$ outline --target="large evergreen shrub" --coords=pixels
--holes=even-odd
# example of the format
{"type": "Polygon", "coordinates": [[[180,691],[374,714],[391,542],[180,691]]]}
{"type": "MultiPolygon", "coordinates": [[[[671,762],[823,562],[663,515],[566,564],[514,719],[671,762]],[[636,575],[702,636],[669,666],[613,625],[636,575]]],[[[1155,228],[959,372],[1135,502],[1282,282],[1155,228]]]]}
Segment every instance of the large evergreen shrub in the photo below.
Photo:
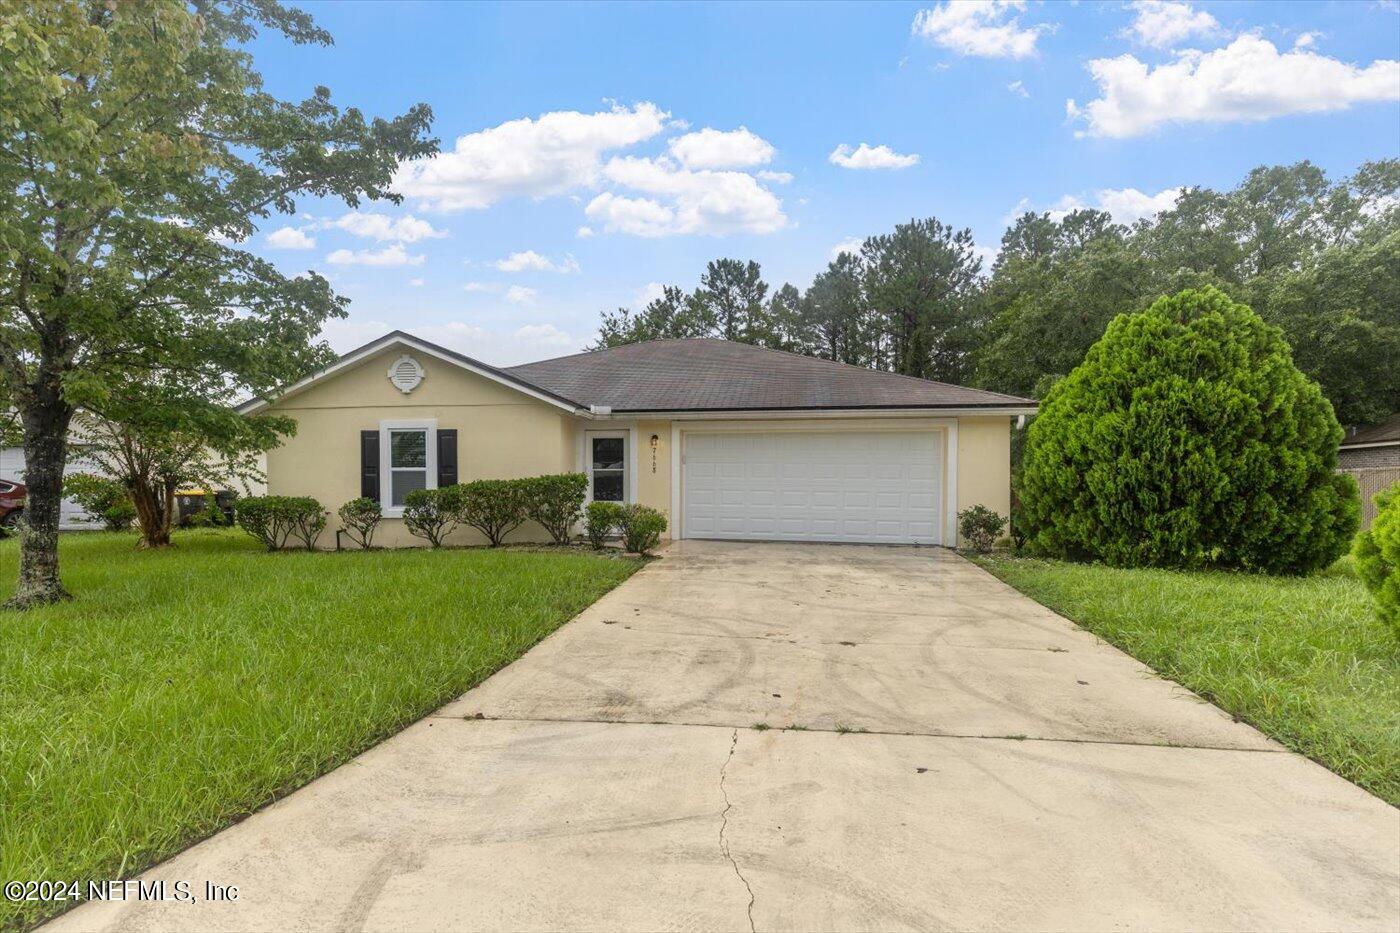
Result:
{"type": "Polygon", "coordinates": [[[1358,524],[1359,506],[1355,481],[1334,471],[1342,430],[1318,386],[1295,367],[1281,332],[1215,288],[1203,288],[1160,299],[1145,312],[1119,315],[1072,373],[1049,391],[1029,432],[1019,491],[1032,543],[1049,553],[1125,566],[1217,567],[1303,574],[1327,566],[1346,551],[1358,524]]]}

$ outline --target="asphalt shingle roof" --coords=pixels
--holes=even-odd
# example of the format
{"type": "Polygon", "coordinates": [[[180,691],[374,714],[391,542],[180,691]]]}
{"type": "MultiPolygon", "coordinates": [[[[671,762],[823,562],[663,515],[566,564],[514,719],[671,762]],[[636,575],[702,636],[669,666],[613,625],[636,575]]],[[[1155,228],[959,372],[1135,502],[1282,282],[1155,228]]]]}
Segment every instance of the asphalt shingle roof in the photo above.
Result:
{"type": "Polygon", "coordinates": [[[690,411],[723,410],[1027,407],[1036,404],[1032,400],[879,371],[712,338],[649,341],[504,368],[503,372],[554,394],[587,405],[609,406],[613,411],[690,411]]]}
{"type": "Polygon", "coordinates": [[[1344,439],[1339,447],[1345,448],[1354,445],[1395,443],[1400,442],[1400,411],[1378,424],[1360,430],[1344,439]]]}

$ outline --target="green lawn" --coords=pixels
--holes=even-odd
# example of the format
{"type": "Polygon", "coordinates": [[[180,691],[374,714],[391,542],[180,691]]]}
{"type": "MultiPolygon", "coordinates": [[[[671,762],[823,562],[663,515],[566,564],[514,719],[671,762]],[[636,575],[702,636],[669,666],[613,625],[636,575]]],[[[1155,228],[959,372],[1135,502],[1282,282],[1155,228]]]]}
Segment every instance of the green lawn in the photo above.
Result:
{"type": "Polygon", "coordinates": [[[1269,735],[1394,804],[1400,805],[1400,644],[1376,618],[1367,594],[1345,559],[1326,572],[1306,579],[1228,573],[1114,569],[1102,566],[996,555],[974,559],[1001,579],[1269,735]]]}
{"type": "MultiPolygon", "coordinates": [[[[0,880],[111,878],[130,875],[305,783],[411,723],[505,665],[635,571],[638,561],[582,551],[539,549],[264,553],[239,531],[181,532],[169,552],[135,552],[133,535],[87,534],[62,538],[63,574],[76,602],[0,617],[0,880]]],[[[12,590],[18,556],[15,540],[0,541],[0,599],[12,590]]],[[[45,909],[0,901],[0,927],[33,922],[45,909]]]]}

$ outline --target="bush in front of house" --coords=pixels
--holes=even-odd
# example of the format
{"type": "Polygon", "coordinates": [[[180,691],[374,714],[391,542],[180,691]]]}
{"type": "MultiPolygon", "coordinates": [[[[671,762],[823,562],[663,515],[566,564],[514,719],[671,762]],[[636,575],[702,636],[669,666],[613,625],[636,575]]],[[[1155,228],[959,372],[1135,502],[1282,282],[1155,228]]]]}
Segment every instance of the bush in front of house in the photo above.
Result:
{"type": "Polygon", "coordinates": [[[264,544],[270,552],[285,548],[289,540],[297,540],[310,550],[326,524],[327,513],[314,497],[264,496],[243,498],[237,505],[236,521],[239,526],[264,544]]]}
{"type": "Polygon", "coordinates": [[[622,534],[624,550],[646,556],[659,544],[660,536],[667,528],[667,517],[655,508],[637,504],[629,504],[621,508],[617,524],[622,534]]]}
{"type": "Polygon", "coordinates": [[[619,503],[604,501],[595,501],[588,504],[585,511],[585,533],[590,545],[596,550],[603,549],[608,538],[620,524],[623,506],[619,503]]]}
{"type": "Polygon", "coordinates": [[[983,505],[979,504],[958,513],[958,528],[961,536],[973,550],[979,553],[988,553],[1007,526],[1007,519],[983,505]]]}
{"type": "Polygon", "coordinates": [[[105,529],[111,531],[124,531],[129,529],[135,520],[137,512],[123,483],[110,478],[87,473],[75,473],[64,477],[63,495],[71,499],[86,512],[101,521],[105,529]]]}
{"type": "Polygon", "coordinates": [[[380,503],[367,497],[359,497],[342,504],[337,513],[344,530],[362,549],[369,549],[372,545],[373,536],[383,516],[380,503]]]}
{"type": "Polygon", "coordinates": [[[1400,638],[1400,482],[1374,497],[1378,511],[1370,529],[1357,537],[1353,550],[1357,574],[1373,597],[1378,615],[1396,636],[1400,638]]]}
{"type": "Polygon", "coordinates": [[[1217,289],[1205,288],[1158,299],[1147,311],[1117,316],[1077,368],[1049,390],[1028,433],[1019,489],[1031,543],[1040,551],[1069,558],[1101,560],[1113,566],[1210,567],[1297,574],[1324,568],[1345,552],[1360,520],[1355,481],[1334,471],[1341,428],[1317,384],[1296,368],[1281,332],[1217,289]]]}
{"type": "Polygon", "coordinates": [[[587,491],[587,476],[581,472],[541,476],[520,481],[524,487],[527,516],[544,527],[556,544],[568,544],[574,526],[580,518],[587,491]]]}
{"type": "Polygon", "coordinates": [[[414,490],[408,493],[404,498],[403,520],[406,528],[412,535],[426,539],[433,548],[441,547],[444,539],[462,522],[463,504],[463,486],[453,485],[439,488],[414,490]]]}
{"type": "Polygon", "coordinates": [[[493,548],[499,546],[507,535],[525,521],[528,516],[528,480],[478,480],[461,485],[461,520],[482,533],[493,548]]]}

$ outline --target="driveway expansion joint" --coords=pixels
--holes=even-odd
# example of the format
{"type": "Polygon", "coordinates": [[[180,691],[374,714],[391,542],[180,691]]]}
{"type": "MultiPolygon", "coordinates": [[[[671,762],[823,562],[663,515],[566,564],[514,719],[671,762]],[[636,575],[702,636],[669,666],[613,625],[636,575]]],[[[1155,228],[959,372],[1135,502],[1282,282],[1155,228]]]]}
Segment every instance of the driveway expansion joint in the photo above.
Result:
{"type": "MultiPolygon", "coordinates": [[[[940,732],[920,732],[859,728],[813,727],[794,723],[786,726],[773,725],[762,731],[778,733],[788,732],[845,736],[882,736],[1022,742],[1138,747],[1273,754],[1297,754],[1285,747],[1252,747],[1164,742],[1132,741],[1116,739],[1076,738],[1003,733],[991,734],[940,732]]],[[[486,722],[632,726],[663,726],[687,728],[738,730],[753,729],[752,725],[657,720],[653,721],[591,718],[494,716],[477,713],[464,716],[434,714],[426,718],[457,720],[467,722],[486,722]]]]}

